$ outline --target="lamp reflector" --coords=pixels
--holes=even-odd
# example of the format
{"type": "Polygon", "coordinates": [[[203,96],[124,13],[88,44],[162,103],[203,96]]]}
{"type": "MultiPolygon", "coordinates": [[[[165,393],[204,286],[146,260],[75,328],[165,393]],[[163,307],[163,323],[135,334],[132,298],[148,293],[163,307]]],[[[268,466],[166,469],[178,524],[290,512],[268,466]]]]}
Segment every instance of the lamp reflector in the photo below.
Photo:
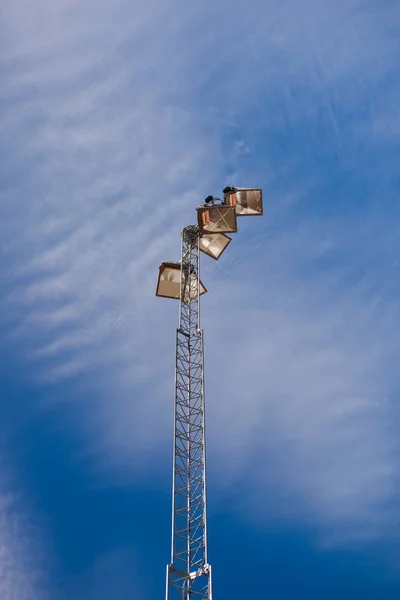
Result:
{"type": "Polygon", "coordinates": [[[197,208],[198,216],[198,224],[202,233],[232,233],[237,232],[236,212],[234,206],[219,205],[209,206],[211,205],[206,206],[202,205],[197,208]]]}
{"type": "Polygon", "coordinates": [[[259,216],[263,215],[262,194],[262,189],[252,188],[225,188],[224,193],[224,201],[227,206],[234,206],[236,211],[237,216],[259,216]]]}
{"type": "MultiPolygon", "coordinates": [[[[178,262],[162,262],[159,268],[159,274],[156,293],[156,296],[176,299],[180,299],[181,288],[180,284],[181,276],[181,264],[178,262]]],[[[197,279],[196,274],[192,273],[189,278],[189,268],[183,267],[183,284],[182,297],[183,303],[196,296],[197,290],[197,279]]],[[[200,295],[204,294],[207,290],[200,280],[200,295]]]]}
{"type": "Polygon", "coordinates": [[[225,249],[231,241],[231,238],[224,234],[218,233],[216,234],[205,234],[202,236],[200,238],[199,244],[200,250],[217,261],[225,249]]]}

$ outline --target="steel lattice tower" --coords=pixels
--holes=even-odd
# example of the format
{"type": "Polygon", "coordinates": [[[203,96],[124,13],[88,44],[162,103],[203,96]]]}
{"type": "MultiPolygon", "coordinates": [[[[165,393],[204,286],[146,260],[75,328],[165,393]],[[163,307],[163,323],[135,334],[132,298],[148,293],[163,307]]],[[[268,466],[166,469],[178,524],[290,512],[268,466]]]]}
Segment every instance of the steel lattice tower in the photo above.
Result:
{"type": "Polygon", "coordinates": [[[212,600],[211,567],[208,562],[207,544],[205,424],[203,331],[200,326],[200,295],[207,292],[200,280],[200,250],[217,260],[231,240],[225,233],[237,232],[236,215],[262,215],[262,189],[248,188],[225,188],[223,201],[209,195],[204,204],[198,207],[198,225],[187,226],[182,230],[181,245],[181,258],[179,263],[161,263],[157,291],[158,296],[179,299],[179,320],[176,336],[173,479],[172,502],[172,537],[171,562],[167,567],[166,600],[212,600]]]}
{"type": "Polygon", "coordinates": [[[199,231],[197,227],[186,227],[182,233],[181,272],[181,292],[179,322],[176,338],[174,459],[173,479],[172,540],[171,564],[167,568],[167,600],[186,600],[190,598],[201,600],[211,600],[211,569],[207,561],[206,487],[205,478],[205,446],[203,333],[200,327],[199,231]]]}

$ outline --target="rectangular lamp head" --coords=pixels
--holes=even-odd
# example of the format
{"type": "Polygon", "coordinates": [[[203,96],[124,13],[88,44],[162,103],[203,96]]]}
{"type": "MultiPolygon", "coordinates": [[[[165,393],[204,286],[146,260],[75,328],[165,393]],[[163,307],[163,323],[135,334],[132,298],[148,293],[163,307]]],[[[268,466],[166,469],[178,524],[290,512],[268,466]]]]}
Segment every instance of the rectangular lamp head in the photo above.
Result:
{"type": "MultiPolygon", "coordinates": [[[[181,289],[180,283],[181,277],[181,264],[178,262],[162,262],[159,268],[159,274],[156,293],[156,296],[176,299],[180,299],[181,289]]],[[[197,278],[195,274],[191,274],[189,279],[189,268],[183,268],[183,296],[182,300],[185,302],[194,297],[196,290],[197,278]]],[[[206,289],[200,280],[200,295],[206,293],[206,289]]]]}
{"type": "Polygon", "coordinates": [[[198,223],[201,233],[233,233],[237,232],[236,212],[234,206],[220,205],[202,205],[197,208],[198,218],[198,223]]]}
{"type": "Polygon", "coordinates": [[[262,189],[254,188],[225,188],[224,193],[224,201],[227,206],[235,207],[237,216],[259,216],[263,215],[262,194],[262,189]]]}
{"type": "Polygon", "coordinates": [[[200,237],[199,246],[200,250],[217,261],[225,249],[231,241],[231,238],[224,234],[218,233],[214,234],[205,234],[200,237]]]}

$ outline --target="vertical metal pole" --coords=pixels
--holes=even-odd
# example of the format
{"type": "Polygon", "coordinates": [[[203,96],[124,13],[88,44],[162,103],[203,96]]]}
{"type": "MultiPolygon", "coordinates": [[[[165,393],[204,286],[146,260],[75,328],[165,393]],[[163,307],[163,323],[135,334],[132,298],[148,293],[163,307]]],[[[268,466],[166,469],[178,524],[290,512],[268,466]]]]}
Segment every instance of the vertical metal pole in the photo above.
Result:
{"type": "Polygon", "coordinates": [[[176,341],[174,428],[173,495],[172,510],[172,540],[171,563],[167,568],[166,600],[211,600],[211,568],[207,560],[205,460],[204,374],[203,332],[200,328],[200,282],[199,229],[193,225],[182,230],[181,274],[181,289],[179,323],[176,341]]]}

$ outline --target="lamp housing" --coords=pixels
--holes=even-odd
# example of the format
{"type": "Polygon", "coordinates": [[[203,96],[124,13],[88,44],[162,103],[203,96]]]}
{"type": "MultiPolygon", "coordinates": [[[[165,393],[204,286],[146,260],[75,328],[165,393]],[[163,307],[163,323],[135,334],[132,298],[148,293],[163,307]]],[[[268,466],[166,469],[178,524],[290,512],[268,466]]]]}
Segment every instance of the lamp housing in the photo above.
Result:
{"type": "Polygon", "coordinates": [[[202,234],[211,233],[211,234],[218,233],[233,233],[237,232],[236,210],[234,206],[220,204],[222,205],[201,205],[197,208],[198,220],[198,226],[202,234]]]}
{"type": "Polygon", "coordinates": [[[215,234],[205,234],[200,236],[199,245],[200,250],[212,258],[218,260],[228,245],[232,241],[230,237],[222,233],[217,233],[215,234]]]}
{"type": "Polygon", "coordinates": [[[262,189],[258,188],[245,188],[227,187],[223,190],[224,196],[224,203],[226,206],[235,207],[236,215],[239,216],[263,216],[262,189]]]}
{"type": "MultiPolygon", "coordinates": [[[[162,262],[159,267],[159,274],[156,292],[156,296],[175,299],[180,299],[181,295],[181,273],[183,277],[182,288],[182,301],[187,302],[194,297],[197,292],[197,274],[189,272],[189,266],[184,265],[181,269],[181,262],[162,262]]],[[[200,280],[200,295],[208,292],[200,280]]]]}

